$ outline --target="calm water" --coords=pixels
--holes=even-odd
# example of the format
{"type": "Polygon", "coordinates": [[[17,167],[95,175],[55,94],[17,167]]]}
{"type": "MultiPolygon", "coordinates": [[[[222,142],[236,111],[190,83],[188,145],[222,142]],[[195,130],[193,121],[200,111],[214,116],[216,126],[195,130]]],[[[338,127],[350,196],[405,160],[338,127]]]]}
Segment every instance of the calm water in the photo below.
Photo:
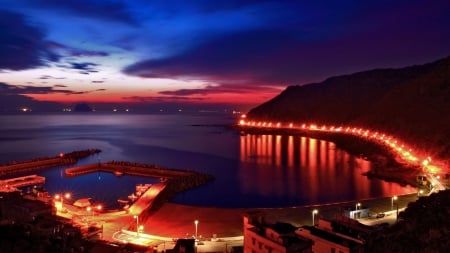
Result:
{"type": "MultiPolygon", "coordinates": [[[[303,137],[267,135],[242,135],[223,126],[233,123],[237,120],[229,115],[204,113],[195,115],[177,114],[167,115],[86,114],[22,115],[0,115],[0,164],[45,156],[55,156],[61,152],[70,152],[76,150],[95,148],[101,149],[102,153],[80,161],[80,164],[118,160],[154,164],[169,168],[192,169],[214,175],[216,180],[207,185],[178,195],[172,201],[177,203],[207,206],[230,207],[282,207],[356,200],[413,192],[412,188],[368,178],[361,174],[371,167],[369,162],[350,155],[339,149],[331,142],[303,137]]],[[[118,198],[125,199],[133,192],[136,184],[156,182],[152,179],[127,176],[119,177],[106,173],[96,173],[68,179],[64,177],[64,168],[60,167],[36,173],[47,177],[46,188],[51,194],[70,190],[78,198],[91,197],[96,201],[107,203],[111,207],[116,206],[118,198]]]]}

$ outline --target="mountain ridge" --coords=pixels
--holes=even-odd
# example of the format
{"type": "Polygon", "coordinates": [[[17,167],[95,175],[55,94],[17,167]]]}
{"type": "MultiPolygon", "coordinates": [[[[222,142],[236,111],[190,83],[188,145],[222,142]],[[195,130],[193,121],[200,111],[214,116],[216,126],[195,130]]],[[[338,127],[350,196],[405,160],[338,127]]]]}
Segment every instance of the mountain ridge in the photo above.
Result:
{"type": "Polygon", "coordinates": [[[250,110],[247,115],[249,119],[341,125],[351,125],[368,128],[397,136],[406,142],[415,145],[415,149],[428,153],[430,156],[448,160],[450,155],[450,56],[427,64],[398,68],[375,69],[346,75],[330,77],[322,82],[302,85],[289,86],[278,95],[266,102],[250,110]]]}

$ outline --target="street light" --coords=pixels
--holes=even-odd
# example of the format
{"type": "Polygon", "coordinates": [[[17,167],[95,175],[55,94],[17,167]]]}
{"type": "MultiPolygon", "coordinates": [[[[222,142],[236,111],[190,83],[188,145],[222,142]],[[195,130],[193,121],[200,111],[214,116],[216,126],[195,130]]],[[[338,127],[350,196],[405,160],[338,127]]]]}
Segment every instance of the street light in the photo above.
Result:
{"type": "Polygon", "coordinates": [[[63,203],[64,197],[65,199],[69,199],[71,198],[71,194],[69,193],[64,193],[66,194],[59,193],[61,194],[56,194],[54,198],[56,199],[54,200],[59,200],[61,205],[61,212],[65,210],[64,209],[63,203]]]}
{"type": "Polygon", "coordinates": [[[396,202],[398,197],[397,196],[393,196],[391,199],[391,210],[393,210],[393,204],[395,200],[396,202]]]}
{"type": "Polygon", "coordinates": [[[102,209],[103,208],[102,205],[101,206],[100,204],[96,206],[97,211],[100,212],[102,209]]]}
{"type": "Polygon", "coordinates": [[[318,210],[316,209],[315,208],[312,212],[312,225],[315,226],[315,215],[318,214],[318,210]]]}
{"type": "Polygon", "coordinates": [[[197,241],[198,236],[197,238],[198,235],[197,233],[198,231],[198,225],[199,221],[197,220],[194,221],[195,227],[195,240],[197,241]]]}
{"type": "Polygon", "coordinates": [[[418,196],[422,196],[423,192],[423,190],[421,188],[418,192],[418,196]]]}
{"type": "Polygon", "coordinates": [[[396,201],[396,222],[398,223],[399,208],[398,207],[398,201],[396,201]]]}
{"type": "Polygon", "coordinates": [[[356,203],[355,209],[357,212],[358,209],[361,205],[362,204],[358,202],[359,203],[356,203]]]}
{"type": "Polygon", "coordinates": [[[133,218],[136,219],[136,234],[138,238],[139,236],[139,219],[138,215],[134,215],[133,218]]]}

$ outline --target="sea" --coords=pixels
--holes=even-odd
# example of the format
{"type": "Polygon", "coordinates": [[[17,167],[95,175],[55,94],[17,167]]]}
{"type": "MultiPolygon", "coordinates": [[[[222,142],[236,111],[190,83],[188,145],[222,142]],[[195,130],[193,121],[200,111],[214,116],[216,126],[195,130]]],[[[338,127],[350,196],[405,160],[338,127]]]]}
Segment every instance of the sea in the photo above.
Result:
{"type": "MultiPolygon", "coordinates": [[[[206,185],[177,194],[170,202],[188,205],[229,208],[274,208],[300,206],[352,201],[362,201],[367,199],[412,193],[417,191],[412,187],[367,177],[363,174],[370,169],[371,163],[363,158],[351,155],[338,147],[332,142],[300,136],[265,135],[252,135],[237,131],[229,126],[237,123],[238,117],[230,113],[207,112],[185,113],[179,112],[170,114],[78,113],[0,115],[0,165],[41,157],[51,157],[77,150],[100,149],[102,153],[80,160],[77,165],[111,161],[127,161],[146,164],[152,164],[167,168],[193,170],[213,175],[215,179],[206,185]]],[[[68,179],[64,175],[65,169],[76,165],[51,168],[33,173],[46,177],[45,189],[51,194],[71,192],[73,200],[81,198],[91,198],[92,202],[102,203],[110,209],[120,208],[119,199],[127,199],[135,190],[136,185],[157,183],[159,179],[154,179],[124,175],[119,177],[109,173],[93,173],[68,179]]],[[[1,179],[12,177],[20,175],[9,175],[1,179]]]]}

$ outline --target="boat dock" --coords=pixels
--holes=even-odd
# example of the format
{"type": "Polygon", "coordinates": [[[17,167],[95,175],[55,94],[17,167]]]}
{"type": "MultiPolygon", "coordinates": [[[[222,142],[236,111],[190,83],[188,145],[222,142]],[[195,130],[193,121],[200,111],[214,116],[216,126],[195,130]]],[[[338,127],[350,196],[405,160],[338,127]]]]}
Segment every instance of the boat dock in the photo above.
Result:
{"type": "Polygon", "coordinates": [[[0,192],[8,192],[17,191],[19,187],[23,187],[33,185],[44,184],[45,182],[45,177],[40,176],[36,175],[28,175],[30,176],[26,176],[8,179],[2,180],[0,180],[0,192]]]}

